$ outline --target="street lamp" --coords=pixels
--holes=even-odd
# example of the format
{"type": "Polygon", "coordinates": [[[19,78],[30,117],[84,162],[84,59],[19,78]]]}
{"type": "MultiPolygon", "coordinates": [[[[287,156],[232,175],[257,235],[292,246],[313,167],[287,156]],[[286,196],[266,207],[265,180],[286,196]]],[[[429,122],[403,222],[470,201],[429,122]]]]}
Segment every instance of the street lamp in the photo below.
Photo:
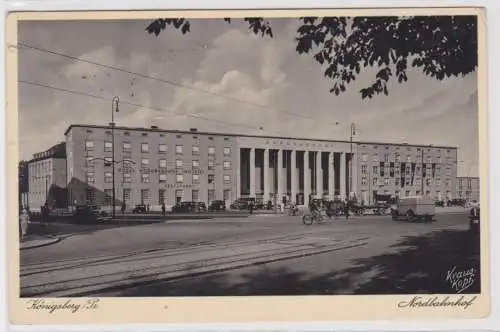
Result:
{"type": "Polygon", "coordinates": [[[112,215],[114,219],[116,216],[115,198],[116,194],[115,181],[115,141],[114,130],[115,126],[114,119],[114,114],[115,112],[119,112],[119,97],[115,96],[112,100],[111,117],[111,121],[110,126],[111,124],[112,138],[112,206],[112,215]]]}

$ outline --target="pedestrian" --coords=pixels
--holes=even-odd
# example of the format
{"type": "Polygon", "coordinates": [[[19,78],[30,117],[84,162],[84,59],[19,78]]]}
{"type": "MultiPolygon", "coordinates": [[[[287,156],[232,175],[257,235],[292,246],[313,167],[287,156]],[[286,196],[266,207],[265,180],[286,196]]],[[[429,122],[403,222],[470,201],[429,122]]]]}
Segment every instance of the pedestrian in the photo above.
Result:
{"type": "Polygon", "coordinates": [[[25,239],[23,238],[27,235],[28,227],[29,223],[30,225],[30,218],[27,209],[23,208],[22,212],[20,216],[21,237],[21,239],[25,239]]]}
{"type": "Polygon", "coordinates": [[[45,203],[44,206],[43,205],[41,209],[42,215],[42,221],[44,224],[48,224],[49,220],[49,215],[50,209],[49,211],[48,203],[45,203]]]}
{"type": "Polygon", "coordinates": [[[254,207],[253,202],[249,202],[249,213],[252,214],[253,214],[253,209],[254,207]]]}
{"type": "Polygon", "coordinates": [[[347,221],[349,218],[349,202],[347,201],[345,201],[344,206],[344,211],[346,219],[347,221]]]}
{"type": "Polygon", "coordinates": [[[146,210],[147,208],[147,213],[151,212],[150,211],[150,204],[147,204],[146,210]]]}
{"type": "Polygon", "coordinates": [[[165,203],[162,203],[161,208],[163,217],[164,216],[166,215],[166,210],[165,203]]]}
{"type": "Polygon", "coordinates": [[[126,203],[124,202],[122,202],[121,209],[121,213],[124,214],[126,210],[126,203]]]}

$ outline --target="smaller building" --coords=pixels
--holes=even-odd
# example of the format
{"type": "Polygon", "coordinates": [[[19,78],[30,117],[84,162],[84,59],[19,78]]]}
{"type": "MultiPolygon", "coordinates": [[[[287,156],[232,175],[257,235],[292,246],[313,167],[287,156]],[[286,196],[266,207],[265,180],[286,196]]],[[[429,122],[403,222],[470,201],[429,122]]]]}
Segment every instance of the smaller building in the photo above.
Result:
{"type": "Polygon", "coordinates": [[[457,192],[458,198],[463,199],[470,201],[475,201],[480,202],[480,181],[479,177],[457,177],[457,192]]]}
{"type": "Polygon", "coordinates": [[[29,178],[28,184],[29,192],[27,200],[27,206],[33,211],[37,211],[46,203],[51,207],[67,207],[66,182],[66,143],[62,142],[45,151],[34,154],[32,159],[29,162],[28,170],[29,178]]]}

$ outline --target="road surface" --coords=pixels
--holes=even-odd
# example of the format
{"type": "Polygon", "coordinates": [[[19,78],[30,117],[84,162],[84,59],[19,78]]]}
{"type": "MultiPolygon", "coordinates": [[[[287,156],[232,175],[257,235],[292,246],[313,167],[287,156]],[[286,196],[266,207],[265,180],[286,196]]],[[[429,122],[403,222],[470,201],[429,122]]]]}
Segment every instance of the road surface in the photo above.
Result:
{"type": "Polygon", "coordinates": [[[341,218],[330,223],[308,226],[302,225],[299,217],[269,215],[208,220],[189,220],[169,221],[165,223],[104,229],[67,236],[59,243],[45,247],[21,251],[21,296],[192,296],[215,295],[248,295],[289,291],[295,293],[321,293],[350,294],[362,281],[377,277],[377,267],[366,268],[355,273],[360,261],[378,255],[394,253],[403,249],[392,246],[409,236],[416,236],[440,230],[467,229],[467,215],[463,213],[451,213],[436,216],[437,222],[428,224],[393,221],[387,216],[356,217],[347,221],[341,218]],[[314,289],[303,283],[303,279],[316,280],[314,289]],[[334,290],[326,281],[333,278],[338,281],[334,290]]]}

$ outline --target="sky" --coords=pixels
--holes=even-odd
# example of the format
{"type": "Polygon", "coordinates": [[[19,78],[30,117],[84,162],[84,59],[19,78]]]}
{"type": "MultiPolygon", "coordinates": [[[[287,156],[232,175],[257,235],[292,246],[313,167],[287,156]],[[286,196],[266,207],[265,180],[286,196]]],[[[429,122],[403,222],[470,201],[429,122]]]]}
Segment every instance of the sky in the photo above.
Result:
{"type": "Polygon", "coordinates": [[[101,97],[106,100],[19,83],[20,154],[22,159],[30,159],[32,155],[64,140],[64,133],[70,124],[106,124],[110,122],[111,97],[120,96],[120,111],[114,119],[118,126],[157,126],[161,128],[185,130],[194,127],[204,131],[344,140],[348,139],[350,123],[355,123],[358,130],[355,140],[455,146],[459,148],[458,172],[460,176],[478,176],[478,114],[476,73],[440,81],[427,77],[418,70],[409,69],[407,84],[390,84],[389,96],[381,95],[371,99],[362,100],[358,90],[374,80],[375,69],[365,69],[344,94],[337,96],[329,92],[332,83],[323,75],[324,69],[309,55],[300,55],[295,51],[298,19],[271,19],[274,38],[255,36],[241,20],[229,24],[221,20],[191,20],[191,32],[185,35],[172,28],[165,30],[157,37],[144,31],[150,21],[32,21],[19,23],[19,42],[28,45],[140,74],[157,78],[153,80],[100,66],[26,48],[19,47],[19,80],[61,88],[101,97]]]}

